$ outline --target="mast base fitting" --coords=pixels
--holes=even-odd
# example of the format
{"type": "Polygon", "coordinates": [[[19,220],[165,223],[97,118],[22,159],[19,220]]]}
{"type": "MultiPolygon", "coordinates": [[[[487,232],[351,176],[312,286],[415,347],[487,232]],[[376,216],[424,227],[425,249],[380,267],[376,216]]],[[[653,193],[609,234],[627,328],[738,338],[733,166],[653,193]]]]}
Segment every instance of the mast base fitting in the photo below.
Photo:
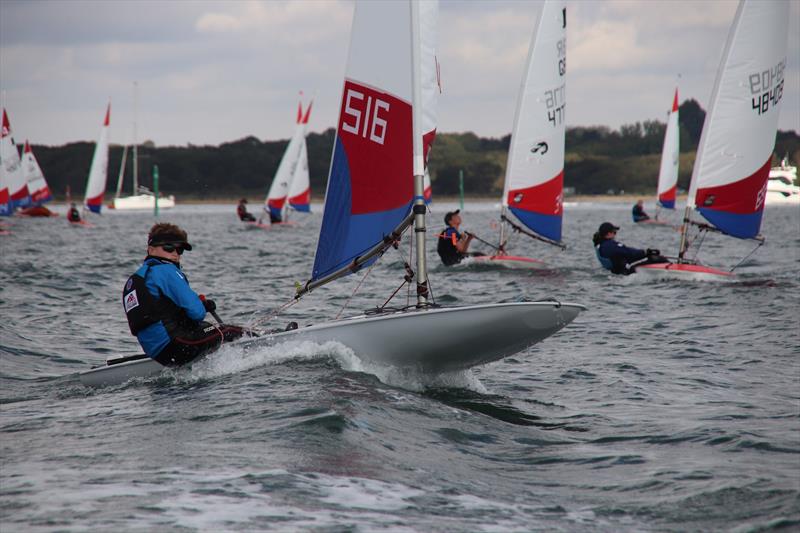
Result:
{"type": "Polygon", "coordinates": [[[418,215],[422,215],[426,214],[427,210],[426,206],[423,204],[416,204],[414,205],[413,206],[413,214],[418,215]]]}

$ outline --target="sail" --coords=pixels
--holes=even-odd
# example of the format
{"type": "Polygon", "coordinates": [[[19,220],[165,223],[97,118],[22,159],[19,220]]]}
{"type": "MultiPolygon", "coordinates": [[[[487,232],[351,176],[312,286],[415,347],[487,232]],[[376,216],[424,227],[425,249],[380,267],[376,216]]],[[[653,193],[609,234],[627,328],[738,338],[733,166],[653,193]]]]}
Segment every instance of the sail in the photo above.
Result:
{"type": "Polygon", "coordinates": [[[270,187],[265,203],[265,209],[275,218],[280,219],[284,208],[300,153],[300,149],[301,142],[305,137],[305,132],[304,115],[302,109],[302,101],[298,105],[297,116],[295,130],[283,155],[270,187]]]}
{"type": "Polygon", "coordinates": [[[6,176],[4,171],[0,170],[0,216],[8,216],[14,213],[11,205],[10,196],[8,188],[8,184],[6,182],[6,176]]]}
{"type": "Polygon", "coordinates": [[[288,203],[294,210],[302,212],[310,212],[310,182],[308,166],[307,146],[304,136],[300,141],[300,149],[298,158],[292,178],[288,193],[288,203]]]}
{"type": "Polygon", "coordinates": [[[101,213],[103,198],[106,187],[108,160],[108,130],[110,122],[110,104],[109,104],[94,153],[87,182],[84,204],[85,207],[95,213],[101,213]]]}
{"type": "Polygon", "coordinates": [[[502,203],[526,226],[534,232],[554,241],[561,241],[563,208],[563,182],[565,139],[566,10],[564,0],[548,0],[544,4],[536,23],[518,99],[517,108],[508,159],[502,203]]]}
{"type": "Polygon", "coordinates": [[[288,202],[291,207],[297,211],[304,212],[310,212],[310,180],[308,164],[307,145],[305,135],[308,122],[313,102],[309,106],[302,120],[303,130],[303,134],[300,142],[299,155],[294,170],[288,190],[288,202]]]}
{"type": "Polygon", "coordinates": [[[424,192],[423,194],[425,203],[428,204],[432,201],[432,189],[431,180],[428,168],[426,165],[424,176],[424,192]]]}
{"type": "MultiPolygon", "coordinates": [[[[412,81],[411,7],[409,2],[361,2],[355,6],[349,54],[327,191],[322,225],[311,280],[316,280],[339,269],[383,241],[408,215],[413,201],[412,81]]],[[[420,68],[424,70],[419,84],[436,83],[435,62],[435,22],[428,24],[438,11],[437,2],[421,2],[420,7],[422,54],[420,68]]],[[[426,108],[423,114],[423,127],[428,127],[422,155],[423,161],[435,132],[435,112],[426,108]]]]}
{"type": "Polygon", "coordinates": [[[738,238],[750,238],[759,235],[770,166],[784,86],[789,9],[789,2],[778,0],[742,1],[738,7],[721,62],[698,149],[689,196],[689,205],[698,210],[702,216],[723,232],[738,238]]]}
{"type": "Polygon", "coordinates": [[[0,138],[0,216],[9,216],[13,214],[14,209],[10,199],[11,176],[16,170],[14,163],[13,154],[17,154],[10,135],[10,127],[8,118],[5,109],[3,109],[2,124],[2,135],[0,138]]]}
{"type": "Polygon", "coordinates": [[[13,139],[8,115],[4,108],[2,120],[2,136],[0,139],[0,159],[2,159],[2,171],[4,174],[3,182],[8,189],[9,199],[3,211],[3,214],[11,215],[15,209],[29,206],[31,202],[26,180],[24,176],[18,151],[13,139]]]}
{"type": "Polygon", "coordinates": [[[23,153],[22,166],[23,171],[31,197],[32,203],[38,206],[52,200],[52,195],[48,185],[39,164],[34,155],[28,141],[26,140],[23,153]]]}
{"type": "Polygon", "coordinates": [[[663,146],[657,189],[657,204],[663,208],[674,209],[675,205],[679,163],[679,122],[678,91],[676,87],[671,111],[668,117],[663,146]]]}

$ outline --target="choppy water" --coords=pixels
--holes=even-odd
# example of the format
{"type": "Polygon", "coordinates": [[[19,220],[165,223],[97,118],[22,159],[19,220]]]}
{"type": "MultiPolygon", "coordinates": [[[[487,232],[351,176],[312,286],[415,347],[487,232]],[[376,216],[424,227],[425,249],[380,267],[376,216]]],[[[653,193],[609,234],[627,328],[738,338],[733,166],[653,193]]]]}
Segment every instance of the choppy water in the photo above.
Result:
{"type": "MultiPolygon", "coordinates": [[[[800,526],[800,210],[770,208],[762,228],[769,242],[740,268],[741,281],[733,284],[649,283],[608,275],[598,267],[589,239],[602,220],[620,223],[623,243],[675,251],[679,235],[667,228],[632,226],[628,204],[579,204],[566,207],[565,240],[572,246],[565,253],[517,238],[514,251],[551,261],[558,268],[548,273],[432,268],[433,288],[439,303],[460,304],[547,297],[582,303],[590,309],[562,332],[516,357],[471,371],[443,376],[420,376],[362,364],[340,345],[289,344],[246,355],[229,346],[193,367],[150,380],[101,390],[80,387],[73,374],[112,355],[137,352],[119,304],[121,285],[142,259],[150,214],[109,213],[94,220],[95,228],[70,228],[64,220],[12,220],[11,236],[0,236],[0,523],[2,531],[245,531],[258,530],[381,531],[583,531],[790,530],[800,526]]],[[[234,219],[234,206],[180,206],[160,217],[188,228],[195,250],[184,255],[184,267],[195,289],[217,299],[221,316],[232,322],[250,322],[291,298],[293,281],[304,281],[312,262],[320,214],[303,218],[298,227],[267,231],[244,231],[234,219]]],[[[273,323],[277,327],[292,319],[304,324],[335,316],[362,277],[353,277],[313,293],[273,323]]],[[[348,304],[353,312],[380,304],[401,281],[400,253],[391,250],[348,304]]],[[[700,256],[713,265],[732,266],[752,248],[750,244],[712,236],[700,256]]],[[[467,204],[464,226],[487,238],[496,212],[492,204],[467,204]]],[[[430,228],[438,228],[448,205],[435,203],[430,228]]]]}

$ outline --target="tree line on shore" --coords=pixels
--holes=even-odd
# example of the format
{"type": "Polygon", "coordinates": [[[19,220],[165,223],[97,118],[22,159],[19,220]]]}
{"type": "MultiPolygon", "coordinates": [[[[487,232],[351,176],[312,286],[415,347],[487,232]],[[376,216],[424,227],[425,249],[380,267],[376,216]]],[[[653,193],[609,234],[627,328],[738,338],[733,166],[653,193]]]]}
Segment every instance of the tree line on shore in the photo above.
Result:
{"type": "MultiPolygon", "coordinates": [[[[139,183],[145,186],[152,187],[152,167],[158,165],[161,191],[183,199],[235,198],[239,196],[264,197],[289,140],[265,141],[250,136],[239,140],[215,146],[175,146],[157,147],[151,141],[139,145],[139,183]]],[[[564,185],[568,191],[584,195],[629,193],[647,195],[655,192],[666,123],[649,119],[614,130],[604,126],[567,128],[564,185]]],[[[434,195],[457,195],[462,174],[465,194],[475,196],[499,196],[502,192],[510,134],[500,138],[483,138],[470,133],[439,133],[430,155],[429,165],[434,195]]],[[[33,146],[34,152],[55,195],[62,199],[69,189],[73,196],[82,197],[95,143],[77,142],[59,146],[33,146]]],[[[679,188],[687,189],[705,115],[704,111],[695,100],[685,100],[679,109],[680,159],[679,188]]],[[[313,198],[322,199],[325,190],[335,132],[332,128],[319,133],[308,133],[307,140],[310,176],[313,198]]],[[[786,155],[796,163],[800,157],[800,137],[795,131],[778,131],[776,140],[774,163],[786,155]]],[[[107,194],[114,194],[124,147],[111,145],[109,157],[107,194]]],[[[129,152],[125,172],[125,187],[128,194],[131,188],[132,161],[129,152]]]]}

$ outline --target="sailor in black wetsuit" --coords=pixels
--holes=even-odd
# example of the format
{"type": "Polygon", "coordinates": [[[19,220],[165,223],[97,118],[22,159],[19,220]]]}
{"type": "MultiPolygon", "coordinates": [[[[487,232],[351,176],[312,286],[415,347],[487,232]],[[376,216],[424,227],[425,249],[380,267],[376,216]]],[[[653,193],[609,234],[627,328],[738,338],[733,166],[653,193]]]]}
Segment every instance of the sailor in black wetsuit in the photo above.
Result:
{"type": "Polygon", "coordinates": [[[447,226],[445,230],[438,235],[437,252],[445,266],[450,266],[458,263],[469,254],[468,249],[471,242],[474,236],[466,231],[463,235],[458,229],[461,223],[460,210],[445,214],[444,221],[447,226]]]}
{"type": "Polygon", "coordinates": [[[669,260],[661,256],[658,249],[650,249],[644,250],[628,247],[615,240],[616,235],[619,228],[608,222],[603,222],[593,237],[593,241],[597,257],[602,266],[613,273],[628,275],[633,273],[637,264],[652,263],[668,263],[669,260]]]}
{"type": "Polygon", "coordinates": [[[651,220],[649,216],[644,210],[643,201],[639,199],[632,209],[632,218],[635,223],[644,222],[651,220]]]}
{"type": "Polygon", "coordinates": [[[256,220],[254,216],[247,211],[246,203],[247,205],[247,198],[242,198],[239,203],[237,207],[237,214],[241,221],[252,222],[256,220]]]}
{"type": "Polygon", "coordinates": [[[128,280],[124,288],[122,301],[132,334],[136,336],[146,355],[164,365],[172,366],[185,364],[202,355],[218,349],[222,343],[234,340],[246,333],[240,326],[214,325],[203,320],[207,312],[212,312],[217,308],[213,300],[203,300],[190,288],[188,280],[179,265],[183,251],[191,251],[192,245],[187,242],[187,232],[172,224],[158,223],[151,228],[148,238],[147,256],[141,267],[128,280]]]}

